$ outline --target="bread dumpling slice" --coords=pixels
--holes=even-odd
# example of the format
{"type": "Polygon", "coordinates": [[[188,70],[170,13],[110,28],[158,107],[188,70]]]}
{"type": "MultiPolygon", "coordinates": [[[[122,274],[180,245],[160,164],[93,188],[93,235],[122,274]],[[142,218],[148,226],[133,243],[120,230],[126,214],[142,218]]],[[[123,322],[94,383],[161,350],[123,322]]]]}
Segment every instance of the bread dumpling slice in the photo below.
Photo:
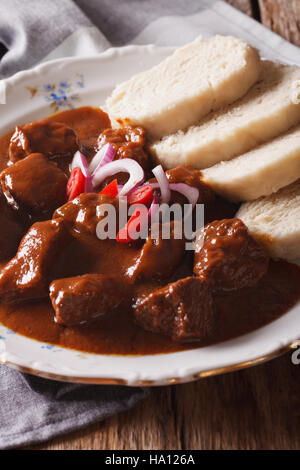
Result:
{"type": "Polygon", "coordinates": [[[261,242],[269,253],[274,258],[280,258],[296,264],[300,264],[300,180],[298,180],[290,185],[281,189],[276,193],[253,201],[242,204],[236,216],[244,222],[248,228],[252,236],[261,242]]]}
{"type": "Polygon", "coordinates": [[[290,184],[300,178],[300,124],[291,130],[277,138],[251,151],[229,161],[222,162],[212,167],[202,171],[204,182],[208,184],[213,190],[222,196],[233,201],[248,201],[277,192],[281,188],[290,184]]]}
{"type": "Polygon", "coordinates": [[[245,94],[258,79],[261,71],[261,63],[258,51],[243,41],[229,36],[221,36],[217,35],[206,41],[201,36],[193,42],[177,50],[169,57],[153,68],[134,76],[128,81],[117,86],[107,101],[106,106],[113,125],[140,125],[146,129],[150,137],[157,139],[185,128],[196,123],[211,111],[216,110],[236,100],[245,94]]]}
{"type": "Polygon", "coordinates": [[[192,166],[198,169],[208,168],[222,161],[227,161],[250,150],[263,143],[278,136],[300,122],[300,102],[296,95],[296,86],[300,81],[300,68],[295,66],[288,66],[268,61],[262,61],[262,79],[254,85],[251,89],[243,98],[215,113],[212,113],[196,125],[185,131],[181,131],[152,144],[150,148],[156,159],[167,169],[183,164],[192,166]]]}

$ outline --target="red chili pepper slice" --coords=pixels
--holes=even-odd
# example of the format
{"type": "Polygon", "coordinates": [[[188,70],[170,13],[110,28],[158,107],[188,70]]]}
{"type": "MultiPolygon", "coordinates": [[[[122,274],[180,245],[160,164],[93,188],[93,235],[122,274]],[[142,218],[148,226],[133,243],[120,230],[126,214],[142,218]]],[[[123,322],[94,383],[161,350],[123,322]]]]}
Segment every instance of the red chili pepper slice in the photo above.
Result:
{"type": "Polygon", "coordinates": [[[68,181],[67,186],[67,197],[69,201],[73,200],[74,199],[79,195],[85,191],[86,178],[85,177],[82,172],[80,168],[75,168],[72,172],[68,181]]]}
{"type": "Polygon", "coordinates": [[[117,235],[116,240],[120,243],[125,243],[127,244],[131,242],[132,240],[130,236],[129,237],[128,224],[126,224],[126,226],[119,231],[117,235]]]}
{"type": "Polygon", "coordinates": [[[152,185],[149,184],[139,187],[131,193],[128,197],[128,203],[131,205],[136,204],[140,204],[144,205],[148,207],[150,206],[153,200],[153,190],[152,185]]]}
{"type": "MultiPolygon", "coordinates": [[[[133,241],[130,235],[130,228],[132,224],[136,224],[136,219],[140,217],[141,213],[140,209],[137,208],[134,213],[130,218],[125,227],[121,229],[118,233],[116,238],[118,242],[123,243],[129,243],[133,241]]],[[[139,222],[136,226],[134,231],[139,232],[141,228],[141,222],[139,222]]]]}
{"type": "Polygon", "coordinates": [[[108,195],[112,197],[116,197],[118,194],[118,186],[117,179],[115,179],[104,188],[99,194],[104,194],[108,195]]]}

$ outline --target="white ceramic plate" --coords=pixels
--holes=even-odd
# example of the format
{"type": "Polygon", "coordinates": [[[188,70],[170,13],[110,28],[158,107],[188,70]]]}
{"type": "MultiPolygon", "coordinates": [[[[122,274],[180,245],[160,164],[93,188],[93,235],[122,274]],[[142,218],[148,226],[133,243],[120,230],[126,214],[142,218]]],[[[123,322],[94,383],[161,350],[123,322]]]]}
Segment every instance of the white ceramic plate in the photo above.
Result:
{"type": "MultiPolygon", "coordinates": [[[[161,385],[189,381],[206,376],[229,371],[263,362],[295,346],[296,340],[300,339],[300,303],[285,315],[272,323],[251,333],[230,341],[207,347],[181,352],[166,354],[139,356],[115,356],[88,354],[62,348],[23,337],[0,325],[0,361],[20,370],[53,379],[73,382],[133,385],[161,385]]],[[[0,105],[0,135],[4,134],[16,125],[39,119],[55,112],[83,105],[102,105],[114,86],[137,72],[147,69],[158,63],[170,53],[172,49],[149,46],[130,46],[125,48],[111,49],[96,57],[81,59],[65,59],[49,62],[33,69],[18,74],[6,81],[6,105],[0,105]]]]}

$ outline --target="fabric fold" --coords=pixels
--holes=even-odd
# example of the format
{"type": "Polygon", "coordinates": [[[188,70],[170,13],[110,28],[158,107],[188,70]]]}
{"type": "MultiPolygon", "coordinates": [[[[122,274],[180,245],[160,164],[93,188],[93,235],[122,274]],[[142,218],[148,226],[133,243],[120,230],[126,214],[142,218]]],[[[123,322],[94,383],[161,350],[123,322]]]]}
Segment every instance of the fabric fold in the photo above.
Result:
{"type": "Polygon", "coordinates": [[[103,420],[113,415],[131,408],[148,395],[149,391],[145,389],[114,386],[85,385],[56,382],[28,375],[24,375],[5,366],[0,366],[0,450],[42,442],[62,434],[83,428],[89,424],[103,420]]]}

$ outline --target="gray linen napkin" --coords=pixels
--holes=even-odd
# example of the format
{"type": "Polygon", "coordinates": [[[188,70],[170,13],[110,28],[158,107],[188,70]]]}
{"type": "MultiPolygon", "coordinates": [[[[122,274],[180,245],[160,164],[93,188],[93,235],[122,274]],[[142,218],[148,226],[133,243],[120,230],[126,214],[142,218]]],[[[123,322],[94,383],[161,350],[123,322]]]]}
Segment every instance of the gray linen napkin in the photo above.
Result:
{"type": "Polygon", "coordinates": [[[51,381],[28,375],[22,374],[5,366],[0,366],[0,449],[7,449],[22,445],[28,445],[34,443],[42,442],[60,434],[79,429],[87,425],[104,419],[114,414],[131,408],[149,393],[144,389],[113,386],[106,386],[71,384],[51,381]]]}
{"type": "Polygon", "coordinates": [[[0,80],[18,71],[32,66],[43,60],[76,55],[92,55],[111,46],[119,46],[127,44],[145,44],[152,43],[163,46],[179,46],[192,40],[200,34],[206,37],[216,34],[231,34],[250,42],[259,49],[264,57],[300,64],[299,48],[289,43],[260,24],[222,1],[214,0],[128,0],[50,0],[0,0],[0,43],[4,44],[8,50],[0,62],[0,80]]]}
{"type": "MultiPolygon", "coordinates": [[[[207,37],[217,33],[235,35],[252,43],[266,57],[300,64],[299,49],[257,23],[221,1],[207,0],[129,0],[121,2],[117,0],[37,0],[0,0],[0,58],[0,79],[45,60],[68,56],[86,56],[100,52],[111,46],[118,46],[130,43],[135,44],[144,44],[153,43],[158,45],[177,46],[188,42],[200,34],[207,37]]],[[[59,383],[20,374],[4,366],[0,366],[0,449],[8,448],[46,440],[56,435],[79,428],[131,407],[148,393],[145,390],[106,386],[84,386],[59,383]]],[[[1,105],[0,112],[4,112],[5,106],[1,105]]]]}

